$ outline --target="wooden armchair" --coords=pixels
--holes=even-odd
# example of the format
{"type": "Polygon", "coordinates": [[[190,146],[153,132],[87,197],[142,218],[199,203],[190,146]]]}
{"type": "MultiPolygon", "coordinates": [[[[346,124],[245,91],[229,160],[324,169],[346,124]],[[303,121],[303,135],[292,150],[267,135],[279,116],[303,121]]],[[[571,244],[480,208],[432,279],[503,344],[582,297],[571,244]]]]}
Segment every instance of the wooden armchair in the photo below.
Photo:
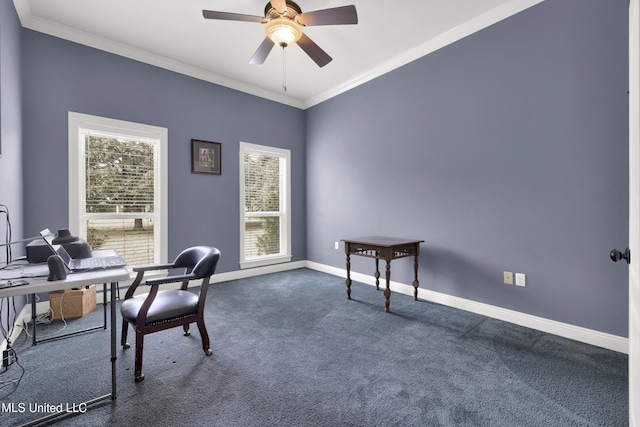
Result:
{"type": "Polygon", "coordinates": [[[213,247],[197,246],[185,250],[178,255],[173,263],[136,267],[132,270],[138,274],[127,292],[121,306],[121,311],[123,319],[121,341],[122,349],[128,349],[127,334],[129,323],[134,326],[136,334],[135,381],[138,382],[144,379],[142,372],[142,363],[144,335],[155,332],[183,325],[184,335],[188,337],[190,323],[196,322],[201,336],[203,350],[207,356],[211,356],[210,343],[204,321],[204,310],[206,295],[210,280],[210,276],[214,274],[220,255],[220,251],[213,247]],[[146,294],[134,296],[135,291],[142,282],[146,272],[169,269],[184,268],[184,273],[146,280],[144,284],[150,287],[150,291],[146,294]],[[179,290],[167,290],[159,291],[160,285],[177,282],[183,282],[179,290]],[[199,294],[187,290],[190,280],[201,280],[199,294]]]}

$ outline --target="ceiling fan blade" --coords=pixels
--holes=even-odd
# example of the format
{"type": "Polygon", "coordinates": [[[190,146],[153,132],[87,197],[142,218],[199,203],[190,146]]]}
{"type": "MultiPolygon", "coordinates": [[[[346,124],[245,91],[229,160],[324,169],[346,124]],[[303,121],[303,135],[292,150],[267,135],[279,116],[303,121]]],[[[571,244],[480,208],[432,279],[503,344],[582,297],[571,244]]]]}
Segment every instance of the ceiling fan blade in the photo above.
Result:
{"type": "Polygon", "coordinates": [[[257,50],[251,58],[250,60],[250,64],[263,64],[273,47],[275,43],[267,36],[260,45],[257,50]]]}
{"type": "Polygon", "coordinates": [[[280,13],[284,13],[287,7],[286,2],[286,0],[271,0],[270,2],[272,7],[277,11],[280,13]]]}
{"type": "Polygon", "coordinates": [[[332,61],[332,58],[314,42],[310,38],[303,33],[297,43],[318,66],[322,67],[332,61]]]}
{"type": "Polygon", "coordinates": [[[296,17],[297,21],[302,25],[307,26],[330,25],[353,24],[358,24],[358,18],[356,9],[354,5],[345,6],[302,13],[296,17]]]}
{"type": "Polygon", "coordinates": [[[268,19],[264,17],[251,15],[224,12],[205,10],[202,11],[204,18],[209,19],[225,20],[236,21],[241,21],[263,23],[268,21],[268,19]]]}

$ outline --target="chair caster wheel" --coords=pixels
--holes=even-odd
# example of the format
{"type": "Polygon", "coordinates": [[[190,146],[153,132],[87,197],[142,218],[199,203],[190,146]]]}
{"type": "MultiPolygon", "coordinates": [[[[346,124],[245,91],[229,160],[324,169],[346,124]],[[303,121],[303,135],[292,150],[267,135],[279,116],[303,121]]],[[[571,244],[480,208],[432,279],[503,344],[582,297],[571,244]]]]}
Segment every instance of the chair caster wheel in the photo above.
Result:
{"type": "Polygon", "coordinates": [[[123,345],[122,346],[123,349],[128,349],[130,348],[130,344],[128,343],[126,343],[123,345]]]}
{"type": "Polygon", "coordinates": [[[209,349],[205,350],[206,357],[207,356],[211,356],[212,354],[212,350],[210,349],[209,349]]]}
{"type": "Polygon", "coordinates": [[[135,382],[139,382],[143,381],[145,377],[144,374],[140,373],[138,374],[136,374],[135,378],[135,382]]]}
{"type": "Polygon", "coordinates": [[[185,330],[184,335],[185,337],[190,336],[190,332],[186,331],[185,330]]]}

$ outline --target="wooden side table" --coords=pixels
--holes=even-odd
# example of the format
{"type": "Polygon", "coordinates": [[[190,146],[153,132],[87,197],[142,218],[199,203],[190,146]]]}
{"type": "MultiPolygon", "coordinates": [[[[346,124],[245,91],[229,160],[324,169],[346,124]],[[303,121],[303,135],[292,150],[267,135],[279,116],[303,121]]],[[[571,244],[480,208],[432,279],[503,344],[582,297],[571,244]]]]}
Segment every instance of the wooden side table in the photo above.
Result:
{"type": "Polygon", "coordinates": [[[342,239],[345,246],[347,277],[345,282],[347,289],[347,298],[351,300],[350,256],[353,255],[363,256],[375,259],[375,269],[376,289],[379,290],[379,260],[382,259],[386,261],[386,287],[384,291],[385,301],[385,312],[390,312],[390,277],[391,273],[390,264],[391,260],[410,256],[414,256],[414,279],[413,283],[414,291],[414,300],[417,300],[419,283],[418,278],[418,262],[420,247],[420,243],[425,242],[422,240],[413,240],[398,238],[375,236],[364,237],[349,239],[342,239]]]}

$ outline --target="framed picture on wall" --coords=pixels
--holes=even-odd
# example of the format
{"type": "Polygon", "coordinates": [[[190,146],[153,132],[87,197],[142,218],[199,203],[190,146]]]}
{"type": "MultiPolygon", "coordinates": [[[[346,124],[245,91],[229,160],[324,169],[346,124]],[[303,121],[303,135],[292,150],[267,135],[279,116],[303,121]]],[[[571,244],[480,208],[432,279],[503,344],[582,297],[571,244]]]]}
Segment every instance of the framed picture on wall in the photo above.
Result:
{"type": "Polygon", "coordinates": [[[195,139],[191,139],[191,153],[192,173],[221,174],[221,143],[204,141],[195,139]]]}

